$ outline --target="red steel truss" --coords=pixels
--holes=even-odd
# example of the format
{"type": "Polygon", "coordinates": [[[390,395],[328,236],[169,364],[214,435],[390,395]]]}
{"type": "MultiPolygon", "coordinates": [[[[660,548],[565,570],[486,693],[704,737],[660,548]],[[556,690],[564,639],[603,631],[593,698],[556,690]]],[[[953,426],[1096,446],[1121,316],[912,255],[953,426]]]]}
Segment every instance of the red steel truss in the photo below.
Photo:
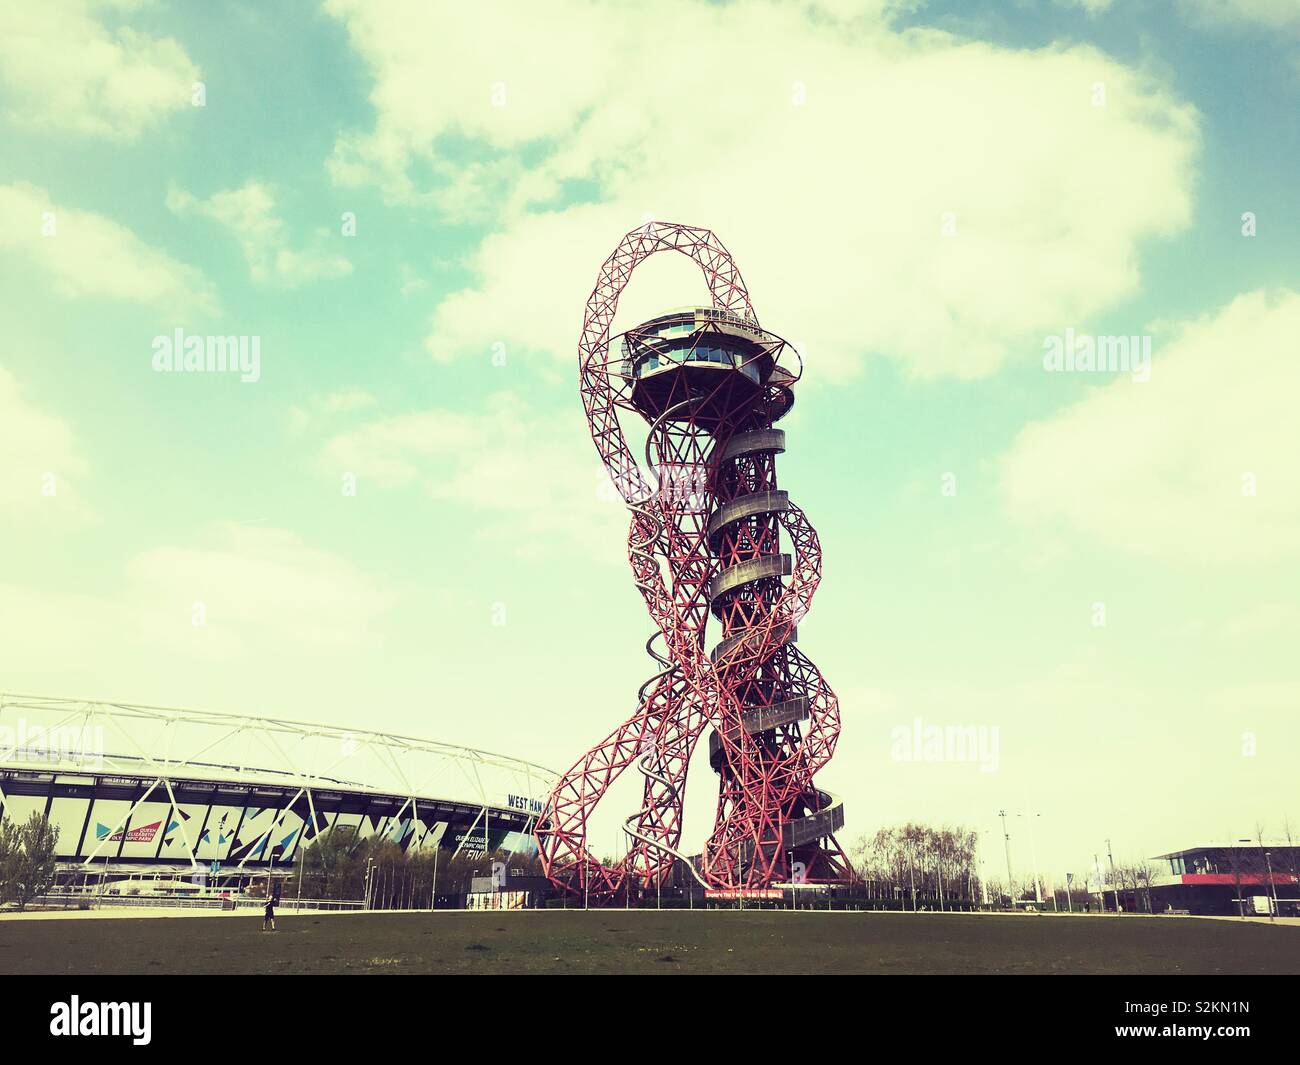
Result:
{"type": "Polygon", "coordinates": [[[605,262],[587,304],[579,346],[581,394],[596,449],[631,513],[628,549],[633,578],[657,629],[645,646],[661,668],[640,687],[635,713],[563,773],[540,814],[536,834],[545,871],[559,889],[600,902],[665,883],[676,867],[710,888],[763,888],[787,880],[848,881],[854,874],[833,834],[843,823],[843,804],[813,782],[834,751],[840,727],[837,699],[814,665],[794,644],[821,576],[821,552],[816,531],[776,482],[776,455],[785,450],[784,433],[773,424],[790,409],[802,366],[792,346],[761,328],[738,270],[723,243],[708,229],[653,221],[626,235],[605,262]],[[609,333],[621,292],[642,260],[665,250],[687,255],[699,265],[711,291],[712,307],[668,313],[612,339],[609,333]],[[624,823],[631,847],[620,863],[606,866],[587,850],[588,819],[615,779],[634,764],[643,778],[643,803],[624,823]],[[707,724],[711,765],[720,777],[716,822],[701,854],[690,858],[679,851],[687,766],[707,724]],[[641,466],[622,431],[619,410],[637,414],[649,424],[641,466]],[[719,641],[708,651],[704,640],[710,618],[721,628],[719,641]]]}

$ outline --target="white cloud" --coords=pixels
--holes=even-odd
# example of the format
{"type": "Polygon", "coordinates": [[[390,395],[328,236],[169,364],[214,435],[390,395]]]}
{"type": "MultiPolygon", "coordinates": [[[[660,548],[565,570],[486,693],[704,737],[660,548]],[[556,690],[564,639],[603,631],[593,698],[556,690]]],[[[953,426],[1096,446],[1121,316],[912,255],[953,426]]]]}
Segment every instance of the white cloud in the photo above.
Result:
{"type": "Polygon", "coordinates": [[[335,278],[350,274],[352,267],[349,259],[324,249],[329,230],[317,229],[310,249],[295,249],[290,247],[284,223],[275,212],[277,194],[271,187],[256,181],[250,181],[241,187],[217,192],[207,199],[198,198],[172,185],[168,190],[167,207],[178,215],[194,213],[216,222],[229,230],[237,240],[248,264],[252,279],[261,283],[273,281],[292,286],[316,280],[335,278]]]}
{"type": "Polygon", "coordinates": [[[103,297],[153,305],[165,311],[215,310],[216,296],[201,272],[142,242],[131,230],[97,213],[54,205],[45,189],[26,183],[0,185],[0,251],[25,257],[50,279],[55,291],[64,298],[103,297]]]}
{"type": "Polygon", "coordinates": [[[106,138],[130,140],[174,111],[190,107],[192,85],[200,73],[181,45],[171,37],[155,37],[123,25],[106,25],[126,13],[149,5],[128,0],[41,0],[37,2],[6,5],[5,28],[0,37],[0,83],[6,91],[6,114],[12,122],[43,130],[57,130],[106,138]]]}
{"type": "Polygon", "coordinates": [[[1300,334],[1300,293],[1258,291],[1243,295],[1215,313],[1177,328],[1167,340],[1155,339],[1151,381],[1137,385],[1126,376],[1094,391],[1083,400],[1023,430],[1004,461],[1002,475],[1009,504],[1015,516],[1040,523],[1046,536],[1062,529],[1128,551],[1178,561],[1257,559],[1294,555],[1300,548],[1300,419],[1295,418],[1294,397],[1300,388],[1300,367],[1295,358],[1295,337],[1300,334]],[[1257,495],[1242,494],[1249,477],[1257,487],[1257,495]]]}
{"type": "MultiPolygon", "coordinates": [[[[1180,231],[1189,218],[1198,117],[1157,82],[1087,46],[1017,51],[929,30],[894,31],[869,17],[841,23],[782,4],[714,5],[683,0],[636,9],[576,1],[504,15],[503,9],[329,1],[373,77],[374,127],[341,135],[331,164],[341,184],[376,183],[391,200],[428,204],[453,217],[490,220],[494,230],[470,262],[476,281],[438,306],[428,347],[445,358],[484,351],[495,341],[572,356],[580,308],[601,262],[623,234],[649,216],[709,226],[736,254],[764,323],[806,346],[817,376],[849,375],[872,352],[898,358],[911,375],[979,376],[996,370],[1022,342],[1061,320],[1078,320],[1135,292],[1141,242],[1180,231]],[[955,217],[956,236],[941,235],[946,211],[955,217]],[[557,55],[570,56],[563,78],[554,76],[557,55]],[[1105,84],[1105,106],[1092,106],[1098,82],[1105,84]]],[[[678,305],[703,292],[698,282],[668,299],[678,305]]]]}
{"type": "MultiPolygon", "coordinates": [[[[16,690],[103,696],[174,705],[227,706],[253,711],[277,707],[280,714],[307,720],[329,717],[321,708],[335,700],[336,711],[384,681],[389,611],[397,602],[397,593],[347,558],[309,545],[289,531],[261,526],[230,524],[204,529],[188,543],[163,544],[138,553],[125,565],[99,551],[95,587],[44,578],[36,585],[0,582],[0,671],[16,690]],[[196,603],[204,604],[206,625],[194,625],[196,603]]],[[[335,719],[356,720],[355,705],[335,719]]]]}
{"type": "Polygon", "coordinates": [[[323,413],[330,414],[351,412],[373,406],[377,401],[373,395],[365,390],[354,386],[336,391],[317,398],[318,406],[323,413]]]}
{"type": "Polygon", "coordinates": [[[1293,0],[1180,0],[1181,7],[1205,24],[1210,26],[1243,25],[1275,30],[1300,30],[1300,5],[1293,0]]]}
{"type": "Polygon", "coordinates": [[[214,529],[196,544],[159,546],[136,556],[126,568],[131,584],[129,599],[147,645],[216,658],[227,658],[269,646],[284,650],[311,648],[356,648],[373,643],[372,622],[392,605],[394,596],[347,559],[305,544],[297,535],[282,529],[232,523],[214,529]],[[202,604],[204,625],[194,625],[195,603],[202,604]]]}
{"type": "Polygon", "coordinates": [[[929,0],[810,0],[809,7],[836,19],[845,20],[857,19],[886,20],[923,8],[929,0]]]}
{"type": "Polygon", "coordinates": [[[13,376],[0,366],[0,510],[9,521],[14,514],[55,509],[61,511],[82,509],[77,486],[78,480],[85,477],[89,468],[72,430],[65,421],[35,405],[22,394],[13,376]]]}
{"type": "Polygon", "coordinates": [[[291,406],[289,412],[289,423],[292,431],[301,432],[317,418],[329,419],[341,415],[351,414],[374,406],[378,401],[373,394],[359,387],[352,386],[326,394],[313,396],[304,403],[291,406]]]}
{"type": "Polygon", "coordinates": [[[482,533],[517,555],[554,550],[553,538],[561,535],[570,545],[614,561],[622,557],[618,545],[626,532],[627,514],[589,446],[580,416],[543,415],[511,393],[504,391],[489,397],[481,411],[427,410],[380,419],[333,435],[324,445],[322,464],[332,473],[354,472],[358,479],[358,493],[418,485],[433,498],[476,512],[482,533]]]}

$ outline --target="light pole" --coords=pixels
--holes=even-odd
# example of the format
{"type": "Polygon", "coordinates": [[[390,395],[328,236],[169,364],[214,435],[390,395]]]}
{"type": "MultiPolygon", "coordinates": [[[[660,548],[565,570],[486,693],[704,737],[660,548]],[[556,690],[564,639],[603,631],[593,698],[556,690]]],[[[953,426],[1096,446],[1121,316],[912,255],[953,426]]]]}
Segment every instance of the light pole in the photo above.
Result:
{"type": "Polygon", "coordinates": [[[1033,865],[1035,900],[1040,906],[1042,901],[1037,862],[1035,836],[1033,827],[1035,818],[1039,817],[1039,813],[1020,813],[1016,816],[1028,818],[1031,847],[1031,859],[1033,865]]]}
{"type": "Polygon", "coordinates": [[[1115,868],[1111,841],[1108,837],[1105,841],[1107,846],[1112,887],[1115,897],[1115,911],[1117,915],[1120,911],[1118,895],[1118,886],[1115,880],[1115,868]]]}
{"type": "MultiPolygon", "coordinates": [[[[1240,918],[1245,920],[1246,912],[1245,903],[1241,896],[1241,875],[1242,859],[1236,856],[1236,851],[1240,849],[1234,845],[1229,852],[1229,858],[1232,869],[1237,892],[1236,900],[1240,918]]],[[[1252,841],[1248,839],[1238,838],[1238,843],[1247,844],[1252,841]]]]}
{"type": "Polygon", "coordinates": [[[985,852],[982,843],[982,837],[985,833],[981,829],[977,843],[977,847],[982,904],[985,906],[989,905],[988,889],[985,852]]]}
{"type": "Polygon", "coordinates": [[[1013,911],[1015,907],[1013,879],[1009,843],[1010,838],[1006,828],[1006,819],[1007,815],[1005,810],[1000,810],[999,815],[1002,821],[1006,862],[1008,881],[1008,895],[1012,905],[1013,911]]]}
{"type": "Polygon", "coordinates": [[[916,886],[915,883],[915,844],[913,840],[908,840],[908,847],[909,873],[909,882],[912,900],[912,912],[917,912],[916,886]]]}
{"type": "Polygon", "coordinates": [[[738,852],[739,909],[741,913],[744,909],[745,891],[743,842],[738,852]]]}
{"type": "Polygon", "coordinates": [[[1271,864],[1271,856],[1269,851],[1265,850],[1264,853],[1268,875],[1269,882],[1271,903],[1270,910],[1270,922],[1274,921],[1277,908],[1277,902],[1276,891],[1271,864]]]}

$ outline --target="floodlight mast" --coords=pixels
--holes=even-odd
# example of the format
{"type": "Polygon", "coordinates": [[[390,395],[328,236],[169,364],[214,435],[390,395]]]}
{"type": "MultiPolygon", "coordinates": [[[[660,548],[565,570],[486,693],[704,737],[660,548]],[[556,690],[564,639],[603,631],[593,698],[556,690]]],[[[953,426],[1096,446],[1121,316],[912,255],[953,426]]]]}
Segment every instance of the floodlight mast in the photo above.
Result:
{"type": "Polygon", "coordinates": [[[776,455],[785,450],[785,434],[773,426],[791,407],[802,366],[792,345],[761,328],[740,274],[728,251],[709,229],[651,221],[627,234],[604,264],[587,304],[579,347],[581,396],[597,452],[631,513],[627,552],[634,580],[657,629],[645,645],[661,669],[640,687],[635,713],[563,773],[538,818],[536,833],[545,873],[560,890],[598,903],[663,886],[676,869],[711,888],[762,889],[785,881],[848,882],[854,874],[833,833],[843,825],[843,805],[813,779],[834,753],[840,726],[838,700],[813,663],[796,648],[797,624],[806,614],[822,573],[817,532],[776,481],[776,455]],[[621,293],[639,263],[666,250],[685,255],[701,267],[713,305],[666,313],[611,339],[609,332],[621,293]],[[589,818],[616,778],[633,764],[643,777],[643,803],[624,823],[631,848],[619,861],[605,864],[588,851],[589,818]],[[688,763],[706,725],[711,727],[708,758],[720,781],[714,829],[697,858],[679,851],[688,763]],[[650,425],[641,466],[620,425],[619,412],[638,415],[650,425]],[[711,618],[721,627],[721,639],[706,653],[704,633],[711,618]]]}

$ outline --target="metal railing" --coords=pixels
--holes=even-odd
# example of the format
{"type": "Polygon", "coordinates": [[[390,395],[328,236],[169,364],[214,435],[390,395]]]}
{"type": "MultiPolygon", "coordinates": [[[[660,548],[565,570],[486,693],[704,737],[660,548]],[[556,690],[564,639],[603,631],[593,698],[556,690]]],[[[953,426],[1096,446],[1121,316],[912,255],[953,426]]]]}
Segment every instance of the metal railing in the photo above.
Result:
{"type": "MultiPolygon", "coordinates": [[[[29,903],[29,907],[51,909],[154,908],[204,910],[231,909],[229,903],[233,901],[235,910],[262,910],[267,900],[252,897],[227,899],[216,896],[193,897],[177,896],[123,895],[72,893],[52,893],[40,896],[29,903]]],[[[365,906],[362,900],[339,900],[283,899],[276,906],[277,911],[320,911],[363,910],[365,906]]]]}

